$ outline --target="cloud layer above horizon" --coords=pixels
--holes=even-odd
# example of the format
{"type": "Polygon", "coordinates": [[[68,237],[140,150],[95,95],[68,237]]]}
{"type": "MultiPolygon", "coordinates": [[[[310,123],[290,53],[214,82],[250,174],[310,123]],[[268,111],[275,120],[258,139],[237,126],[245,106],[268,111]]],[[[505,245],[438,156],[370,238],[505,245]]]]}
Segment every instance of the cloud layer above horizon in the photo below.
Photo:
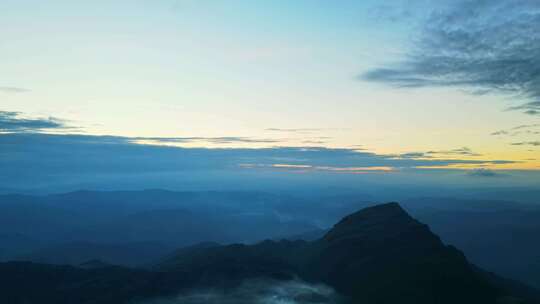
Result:
{"type": "Polygon", "coordinates": [[[389,174],[434,168],[480,168],[503,164],[513,164],[510,160],[488,160],[477,157],[473,159],[466,157],[469,152],[465,147],[452,151],[430,151],[425,154],[411,155],[382,155],[370,152],[344,148],[336,149],[317,147],[228,148],[188,148],[171,146],[139,144],[140,138],[63,134],[51,134],[22,132],[0,134],[0,165],[2,172],[0,183],[5,187],[31,187],[40,184],[77,184],[93,181],[105,183],[121,183],[131,179],[140,179],[142,184],[150,185],[149,181],[170,185],[173,181],[203,179],[209,187],[217,187],[216,180],[232,180],[248,173],[261,178],[269,174],[281,174],[281,178],[296,173],[307,173],[315,178],[320,174],[372,175],[389,174]]]}
{"type": "Polygon", "coordinates": [[[398,1],[347,1],[340,3],[303,0],[286,2],[194,1],[172,8],[169,1],[106,2],[32,1],[36,6],[13,1],[0,4],[0,14],[6,25],[0,31],[6,45],[0,52],[6,60],[2,66],[7,78],[0,83],[2,102],[0,113],[0,188],[32,186],[39,183],[85,185],[94,182],[111,185],[138,178],[138,185],[190,185],[197,180],[208,187],[226,183],[242,186],[271,175],[281,178],[301,177],[324,184],[319,176],[329,176],[325,182],[347,178],[351,185],[362,178],[380,180],[394,176],[394,183],[408,182],[411,175],[438,174],[440,182],[449,170],[462,178],[457,182],[511,180],[515,176],[497,170],[540,172],[538,110],[540,99],[540,33],[540,4],[536,1],[516,0],[398,1]]]}

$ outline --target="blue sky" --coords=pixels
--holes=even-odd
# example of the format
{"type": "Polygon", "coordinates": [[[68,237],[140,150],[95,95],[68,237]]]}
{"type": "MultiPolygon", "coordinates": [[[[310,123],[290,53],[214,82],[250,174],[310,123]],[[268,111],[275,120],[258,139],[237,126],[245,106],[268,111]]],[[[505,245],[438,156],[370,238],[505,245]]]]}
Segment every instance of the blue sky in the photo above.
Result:
{"type": "MultiPolygon", "coordinates": [[[[538,79],[540,38],[534,31],[540,16],[540,6],[533,1],[374,1],[193,1],[5,1],[0,2],[0,63],[3,72],[0,78],[0,131],[6,139],[24,133],[84,134],[94,141],[107,134],[138,144],[165,145],[188,148],[280,149],[284,147],[338,149],[373,155],[368,164],[343,163],[343,155],[336,153],[332,161],[317,163],[290,155],[291,161],[271,164],[310,166],[314,171],[333,166],[387,168],[395,171],[404,168],[436,167],[469,169],[538,170],[540,80],[538,79]],[[389,158],[406,158],[407,164],[392,162],[388,165],[389,158]]],[[[263,159],[254,159],[250,165],[271,165],[263,159]]],[[[25,142],[21,150],[27,149],[31,142],[25,142]]]]}

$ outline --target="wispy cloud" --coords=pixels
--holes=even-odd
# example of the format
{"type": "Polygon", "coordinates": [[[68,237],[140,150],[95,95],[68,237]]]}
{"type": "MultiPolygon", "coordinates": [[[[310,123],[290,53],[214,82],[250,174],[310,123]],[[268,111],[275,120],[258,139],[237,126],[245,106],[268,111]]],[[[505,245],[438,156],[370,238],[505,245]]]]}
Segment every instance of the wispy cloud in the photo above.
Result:
{"type": "Polygon", "coordinates": [[[393,167],[383,166],[353,167],[345,167],[323,166],[316,166],[304,164],[295,164],[277,163],[275,164],[240,164],[240,167],[253,169],[256,168],[268,168],[282,170],[286,170],[296,172],[312,172],[316,171],[327,172],[341,173],[354,174],[363,174],[383,172],[392,172],[397,170],[393,167]]]}
{"type": "Polygon", "coordinates": [[[340,128],[268,128],[264,130],[267,131],[275,132],[292,133],[310,133],[326,131],[342,131],[346,129],[340,128]]]}
{"type": "Polygon", "coordinates": [[[477,169],[473,169],[467,172],[468,175],[474,177],[486,177],[490,178],[492,177],[496,177],[505,176],[501,174],[496,172],[496,171],[484,168],[479,168],[477,169]]]}
{"type": "Polygon", "coordinates": [[[540,124],[528,124],[526,125],[520,125],[513,128],[511,129],[516,130],[528,128],[540,127],[540,124]]]}
{"type": "Polygon", "coordinates": [[[490,134],[490,135],[494,136],[509,135],[511,134],[506,130],[498,130],[500,131],[496,131],[490,134]]]}
{"type": "Polygon", "coordinates": [[[526,145],[531,146],[540,146],[540,141],[528,141],[524,142],[517,142],[511,143],[511,145],[518,146],[522,146],[526,145]]]}
{"type": "Polygon", "coordinates": [[[283,142],[283,139],[270,139],[260,138],[244,137],[229,136],[225,137],[135,137],[130,139],[135,143],[158,144],[166,144],[189,143],[202,143],[223,144],[246,143],[261,143],[265,144],[272,143],[278,143],[283,142]]]}
{"type": "Polygon", "coordinates": [[[431,155],[451,155],[470,156],[482,156],[481,154],[474,152],[469,148],[467,147],[463,147],[455,149],[449,150],[434,151],[430,151],[426,152],[426,154],[431,155]]]}
{"type": "Polygon", "coordinates": [[[326,143],[326,141],[316,140],[305,140],[301,142],[304,144],[309,144],[318,145],[322,145],[326,143]]]}
{"type": "MultiPolygon", "coordinates": [[[[286,145],[291,142],[296,142],[299,140],[292,138],[266,138],[254,137],[232,136],[226,136],[222,137],[132,137],[131,139],[134,143],[145,144],[158,144],[167,145],[190,144],[207,144],[220,145],[243,144],[273,144],[286,145]]],[[[301,144],[310,145],[323,145],[327,143],[324,139],[328,139],[331,137],[304,137],[305,139],[300,141],[301,144]]]]}
{"type": "Polygon", "coordinates": [[[0,93],[13,94],[30,92],[30,90],[28,89],[17,87],[4,86],[0,86],[0,93]]]}
{"type": "Polygon", "coordinates": [[[424,152],[407,152],[409,153],[404,153],[397,155],[397,157],[407,159],[413,159],[431,157],[424,152]]]}
{"type": "Polygon", "coordinates": [[[449,150],[435,150],[424,152],[411,152],[395,155],[396,158],[409,159],[414,159],[431,158],[438,157],[436,158],[444,157],[457,156],[478,157],[483,155],[473,151],[467,147],[458,148],[449,150]]]}
{"type": "Polygon", "coordinates": [[[0,132],[34,132],[46,130],[63,129],[68,128],[64,121],[60,119],[52,117],[44,118],[26,118],[19,112],[0,111],[0,132]]]}
{"type": "Polygon", "coordinates": [[[524,125],[520,125],[509,129],[498,130],[490,134],[493,136],[515,136],[524,134],[535,135],[540,134],[540,131],[539,131],[535,129],[540,129],[540,124],[528,124],[524,125]]]}
{"type": "Polygon", "coordinates": [[[470,89],[471,93],[481,94],[490,93],[509,94],[528,101],[523,104],[509,107],[508,110],[520,110],[527,114],[536,115],[540,113],[540,42],[540,2],[523,0],[512,1],[504,0],[483,1],[461,0],[455,2],[449,8],[435,11],[427,21],[415,46],[401,63],[374,69],[360,76],[361,79],[389,84],[398,87],[458,87],[470,89]]]}
{"type": "MultiPolygon", "coordinates": [[[[509,107],[508,110],[522,110],[527,114],[532,115],[536,115],[540,114],[540,101],[533,101],[517,106],[509,107]]],[[[540,96],[535,96],[536,99],[540,96]]]]}
{"type": "Polygon", "coordinates": [[[389,22],[396,22],[400,21],[407,20],[414,17],[414,10],[410,7],[400,7],[384,3],[386,4],[380,4],[370,8],[368,12],[368,16],[372,18],[376,21],[389,22]]]}

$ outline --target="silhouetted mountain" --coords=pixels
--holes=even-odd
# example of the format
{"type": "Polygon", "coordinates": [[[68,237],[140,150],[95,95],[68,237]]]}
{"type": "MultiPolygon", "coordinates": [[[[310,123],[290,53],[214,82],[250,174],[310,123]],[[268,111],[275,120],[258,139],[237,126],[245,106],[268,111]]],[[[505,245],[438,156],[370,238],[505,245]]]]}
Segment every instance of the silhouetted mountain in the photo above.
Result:
{"type": "Polygon", "coordinates": [[[396,202],[364,209],[346,217],[337,224],[321,239],[313,242],[297,241],[266,241],[252,246],[236,245],[206,248],[201,248],[196,251],[182,252],[157,266],[161,270],[183,270],[195,268],[201,271],[213,271],[222,265],[234,273],[248,265],[249,270],[259,269],[259,274],[280,269],[285,273],[298,275],[304,279],[326,283],[344,294],[361,303],[493,303],[508,291],[491,283],[471,265],[467,261],[463,254],[453,247],[444,245],[437,236],[432,233],[427,226],[413,219],[396,202]]]}
{"type": "Polygon", "coordinates": [[[314,230],[299,234],[285,236],[278,238],[274,239],[276,240],[285,239],[294,241],[295,240],[313,241],[321,238],[329,231],[326,229],[316,229],[314,230]]]}
{"type": "Polygon", "coordinates": [[[156,273],[113,266],[86,269],[72,266],[37,264],[29,262],[9,262],[0,264],[0,302],[14,304],[71,304],[75,303],[88,304],[114,304],[127,303],[132,300],[143,298],[172,294],[182,286],[190,286],[186,281],[186,277],[180,274],[156,273]]]}
{"type": "Polygon", "coordinates": [[[359,302],[367,303],[494,303],[497,291],[486,282],[477,276],[461,252],[452,247],[444,246],[439,238],[431,232],[427,226],[413,219],[396,202],[367,208],[346,217],[333,227],[317,244],[318,252],[309,263],[308,271],[316,278],[334,287],[340,292],[351,296],[359,302]]]}

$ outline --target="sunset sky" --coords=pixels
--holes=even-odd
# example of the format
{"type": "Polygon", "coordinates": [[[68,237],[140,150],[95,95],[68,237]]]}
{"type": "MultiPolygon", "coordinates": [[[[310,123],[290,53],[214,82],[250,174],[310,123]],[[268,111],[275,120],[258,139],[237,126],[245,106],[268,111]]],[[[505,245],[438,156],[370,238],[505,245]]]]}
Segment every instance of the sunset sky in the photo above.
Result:
{"type": "Polygon", "coordinates": [[[72,138],[75,133],[101,142],[109,134],[115,142],[205,148],[238,148],[239,153],[292,150],[340,151],[328,163],[290,154],[270,160],[243,156],[235,163],[240,167],[306,169],[364,173],[412,168],[443,168],[490,169],[540,169],[540,28],[540,4],[536,1],[390,1],[382,6],[380,1],[350,1],[287,0],[275,1],[192,0],[82,1],[5,0],[0,2],[0,130],[5,159],[19,159],[16,152],[36,144],[37,140],[13,142],[14,138],[52,134],[72,138]],[[375,161],[347,163],[340,153],[359,153],[375,161]]]}

